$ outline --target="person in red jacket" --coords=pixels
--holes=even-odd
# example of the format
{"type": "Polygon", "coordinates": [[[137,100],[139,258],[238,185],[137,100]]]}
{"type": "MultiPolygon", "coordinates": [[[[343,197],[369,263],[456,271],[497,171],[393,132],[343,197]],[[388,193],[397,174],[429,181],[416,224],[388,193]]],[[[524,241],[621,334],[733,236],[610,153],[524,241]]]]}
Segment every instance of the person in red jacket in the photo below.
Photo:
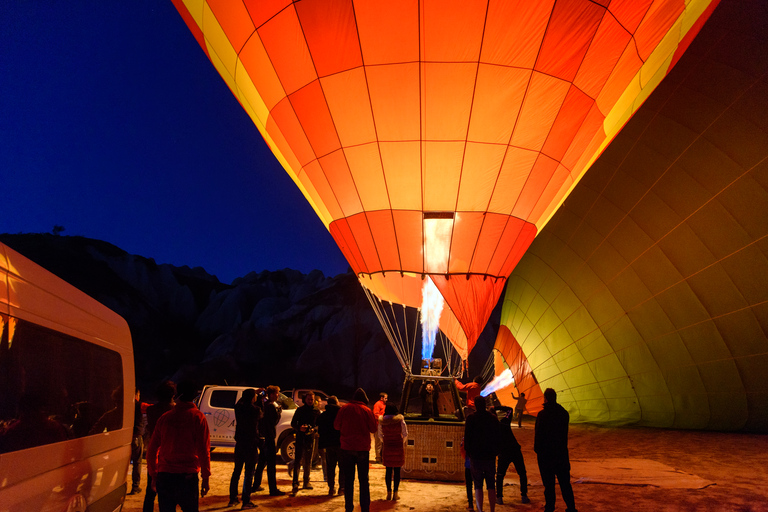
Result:
{"type": "Polygon", "coordinates": [[[482,388],[482,377],[478,375],[470,383],[464,384],[457,380],[455,382],[457,389],[466,393],[466,406],[471,409],[470,413],[475,411],[475,398],[480,395],[482,388]]]}
{"type": "Polygon", "coordinates": [[[180,382],[177,387],[179,395],[178,402],[173,409],[159,418],[153,432],[147,453],[147,470],[157,494],[160,512],[174,512],[178,504],[184,512],[199,512],[198,494],[204,497],[209,490],[210,464],[210,436],[207,422],[205,417],[192,401],[197,393],[196,386],[190,382],[180,382]],[[201,473],[202,481],[198,492],[198,473],[201,473]]]}
{"type": "MultiPolygon", "coordinates": [[[[373,413],[377,420],[379,420],[384,416],[388,398],[388,394],[384,392],[381,392],[378,401],[374,405],[373,409],[373,413]]],[[[380,438],[377,435],[374,440],[375,442],[375,461],[380,464],[382,460],[382,443],[380,438]]]]}
{"type": "Polygon", "coordinates": [[[341,452],[340,457],[340,464],[343,469],[345,482],[344,488],[345,502],[345,512],[352,512],[354,508],[354,487],[355,471],[357,468],[358,475],[361,512],[369,512],[370,507],[369,470],[369,454],[371,446],[371,434],[377,432],[378,422],[368,405],[368,398],[364,390],[358,388],[354,393],[352,401],[340,409],[334,421],[334,428],[340,431],[341,452]]]}

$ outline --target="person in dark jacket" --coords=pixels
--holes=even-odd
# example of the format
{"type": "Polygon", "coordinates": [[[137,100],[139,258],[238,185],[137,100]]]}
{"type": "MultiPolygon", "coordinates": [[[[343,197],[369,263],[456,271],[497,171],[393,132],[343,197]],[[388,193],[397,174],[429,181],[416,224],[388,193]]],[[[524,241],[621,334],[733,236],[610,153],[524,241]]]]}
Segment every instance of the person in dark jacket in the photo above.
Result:
{"type": "Polygon", "coordinates": [[[260,454],[257,467],[255,472],[253,488],[260,490],[264,468],[266,468],[270,496],[280,496],[286,494],[277,488],[276,467],[276,427],[280,420],[282,412],[282,408],[276,402],[279,396],[280,388],[276,386],[267,386],[266,391],[267,396],[264,401],[263,408],[263,416],[259,424],[259,431],[264,441],[260,454]]]}
{"type": "Polygon", "coordinates": [[[340,408],[338,404],[338,400],[336,396],[330,396],[327,400],[325,411],[319,415],[317,422],[319,437],[319,449],[326,462],[326,478],[328,486],[328,495],[334,495],[336,474],[336,468],[339,467],[339,482],[338,495],[344,494],[344,475],[341,465],[339,465],[340,443],[340,432],[334,428],[334,422],[340,408]]]}
{"type": "Polygon", "coordinates": [[[258,445],[260,437],[258,427],[263,412],[255,405],[257,390],[250,388],[244,390],[240,399],[235,406],[235,454],[234,468],[230,483],[230,500],[228,506],[234,506],[238,503],[237,499],[240,477],[244,467],[245,473],[242,494],[242,509],[255,508],[255,504],[250,501],[251,489],[258,453],[258,445]]]}
{"type": "Polygon", "coordinates": [[[140,400],[140,391],[137,387],[135,390],[134,413],[134,423],[131,446],[132,474],[132,486],[131,490],[128,494],[137,494],[141,491],[140,484],[142,460],[144,451],[144,430],[145,426],[142,411],[142,404],[140,400]]]}
{"type": "MultiPolygon", "coordinates": [[[[176,384],[172,381],[166,380],[159,385],[156,391],[156,395],[159,402],[148,407],[146,411],[147,418],[146,435],[149,444],[151,437],[158,420],[163,414],[174,408],[174,398],[176,394],[176,384]]],[[[156,493],[152,484],[152,477],[147,475],[147,487],[143,504],[143,512],[153,512],[156,493]]]]}
{"type": "Polygon", "coordinates": [[[514,413],[514,409],[510,408],[500,408],[506,410],[506,415],[500,420],[500,451],[498,459],[498,465],[496,477],[496,501],[499,505],[503,504],[503,489],[504,477],[511,462],[519,476],[520,484],[521,499],[522,503],[531,503],[527,495],[527,474],[523,456],[520,445],[511,429],[511,424],[514,413]]]}
{"type": "Polygon", "coordinates": [[[398,492],[401,469],[405,462],[405,456],[404,443],[408,433],[403,414],[398,414],[398,408],[393,404],[388,404],[385,409],[385,413],[379,420],[378,438],[382,440],[382,462],[385,467],[385,482],[387,490],[387,500],[399,500],[398,492]],[[394,493],[392,486],[394,478],[394,493]]]}
{"type": "Polygon", "coordinates": [[[298,491],[299,474],[303,465],[304,470],[303,479],[303,489],[313,490],[310,481],[310,473],[314,444],[314,440],[319,412],[314,406],[314,399],[315,397],[313,392],[306,392],[303,397],[303,405],[296,410],[291,421],[291,426],[295,433],[295,446],[293,466],[293,487],[292,492],[295,496],[298,491]]]}
{"type": "Polygon", "coordinates": [[[557,402],[557,395],[554,389],[548,387],[544,392],[544,403],[543,410],[539,412],[535,424],[534,449],[536,453],[545,496],[545,512],[554,512],[556,497],[555,484],[556,477],[560,487],[562,497],[567,507],[566,512],[576,512],[573,490],[570,481],[570,466],[568,448],[569,413],[557,402]]]}
{"type": "Polygon", "coordinates": [[[485,481],[491,512],[495,512],[496,496],[495,486],[496,458],[499,453],[500,438],[501,434],[499,421],[495,414],[488,411],[486,407],[486,398],[478,395],[474,400],[476,411],[468,416],[465,423],[464,448],[470,460],[470,465],[475,491],[475,503],[478,512],[483,512],[483,481],[485,481]]]}
{"type": "Polygon", "coordinates": [[[423,381],[419,393],[422,403],[422,416],[429,418],[430,417],[439,418],[439,409],[438,405],[440,389],[436,382],[428,381],[423,381]]]}

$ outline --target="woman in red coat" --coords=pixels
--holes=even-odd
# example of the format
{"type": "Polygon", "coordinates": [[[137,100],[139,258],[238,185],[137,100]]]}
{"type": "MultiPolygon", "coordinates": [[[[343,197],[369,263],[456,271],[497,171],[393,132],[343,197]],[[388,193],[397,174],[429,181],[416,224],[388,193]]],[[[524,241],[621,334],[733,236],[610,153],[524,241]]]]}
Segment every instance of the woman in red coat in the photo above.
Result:
{"type": "Polygon", "coordinates": [[[379,420],[378,436],[382,441],[382,462],[385,467],[385,479],[387,490],[387,500],[399,500],[398,491],[400,480],[400,471],[405,462],[404,444],[407,437],[407,429],[403,415],[399,414],[396,406],[392,404],[387,404],[384,414],[379,420]],[[392,491],[392,487],[393,473],[394,475],[394,494],[392,491]]]}

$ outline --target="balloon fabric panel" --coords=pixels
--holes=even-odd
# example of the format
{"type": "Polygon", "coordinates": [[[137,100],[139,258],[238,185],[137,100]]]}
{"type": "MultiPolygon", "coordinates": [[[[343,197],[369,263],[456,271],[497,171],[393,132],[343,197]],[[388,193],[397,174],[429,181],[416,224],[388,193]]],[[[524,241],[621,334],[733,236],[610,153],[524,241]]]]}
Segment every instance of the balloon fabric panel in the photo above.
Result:
{"type": "MultiPolygon", "coordinates": [[[[462,2],[458,0],[443,1],[263,0],[175,1],[178,11],[281,162],[335,238],[356,272],[421,272],[441,268],[492,276],[504,280],[538,230],[545,224],[589,166],[635,110],[668,69],[689,29],[702,12],[711,13],[708,0],[685,2],[678,0],[592,2],[587,0],[462,2]],[[434,214],[453,239],[447,263],[430,264],[424,223],[434,214]]],[[[462,327],[488,318],[453,294],[447,301],[462,327]]],[[[474,298],[483,302],[494,295],[494,286],[472,281],[474,298]]],[[[483,326],[474,324],[469,331],[479,333],[483,326]]]]}

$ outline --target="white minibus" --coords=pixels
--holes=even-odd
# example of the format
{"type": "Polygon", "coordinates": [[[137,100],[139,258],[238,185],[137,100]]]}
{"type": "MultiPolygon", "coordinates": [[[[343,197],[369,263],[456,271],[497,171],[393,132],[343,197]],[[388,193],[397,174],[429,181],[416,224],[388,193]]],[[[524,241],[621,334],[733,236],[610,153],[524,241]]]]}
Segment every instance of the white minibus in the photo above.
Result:
{"type": "Polygon", "coordinates": [[[133,398],[135,389],[133,351],[129,328],[121,317],[98,302],[8,247],[0,243],[0,512],[84,512],[119,511],[124,503],[134,416],[133,398]]]}

